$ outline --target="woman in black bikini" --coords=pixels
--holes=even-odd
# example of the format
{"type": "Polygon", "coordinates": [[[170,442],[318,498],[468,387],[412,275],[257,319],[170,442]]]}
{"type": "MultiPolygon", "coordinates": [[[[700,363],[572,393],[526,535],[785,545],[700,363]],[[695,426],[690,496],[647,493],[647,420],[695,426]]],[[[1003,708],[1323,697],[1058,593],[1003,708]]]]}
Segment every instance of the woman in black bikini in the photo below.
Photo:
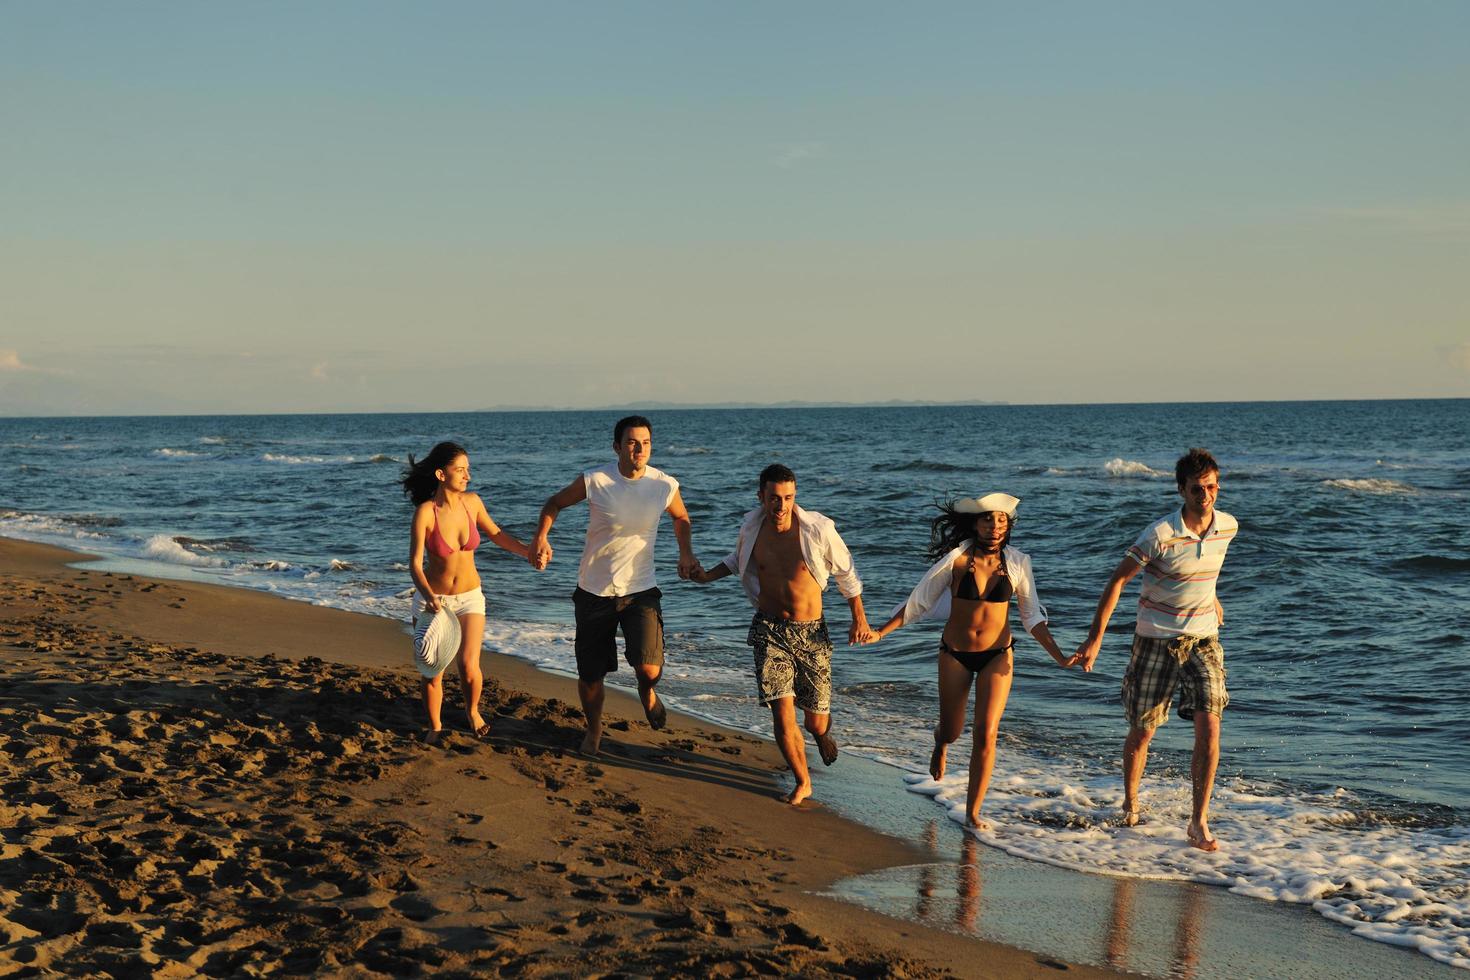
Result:
{"type": "MultiPolygon", "coordinates": [[[[409,564],[415,590],[411,611],[416,622],[425,612],[432,617],[442,606],[457,617],[461,630],[461,643],[456,659],[465,691],[468,728],[478,739],[487,737],[491,728],[478,711],[483,679],[479,664],[485,621],[486,605],[473,555],[481,540],[481,533],[498,547],[532,561],[528,546],[500,528],[490,516],[480,497],[468,491],[470,473],[467,452],[454,442],[441,442],[421,461],[409,457],[409,467],[401,480],[404,492],[415,506],[411,529],[409,564]]],[[[442,731],[443,674],[438,674],[423,681],[423,698],[430,725],[427,741],[438,742],[442,731]]]]}
{"type": "Polygon", "coordinates": [[[1010,600],[1015,597],[1024,627],[1062,668],[1073,666],[1079,658],[1064,655],[1049,632],[1045,612],[1036,597],[1029,556],[1008,545],[1018,499],[1001,492],[982,497],[961,499],[941,507],[942,514],[933,520],[928,558],[937,560],[906,602],[877,633],[878,640],[907,623],[947,615],[938,658],[940,717],[935,730],[929,773],[938,781],[945,773],[947,747],[961,736],[965,722],[965,706],[973,682],[976,690],[973,739],[966,804],[966,823],[983,831],[991,828],[979,815],[993,767],[998,728],[1012,682],[1013,642],[1008,620],[1010,600]]]}

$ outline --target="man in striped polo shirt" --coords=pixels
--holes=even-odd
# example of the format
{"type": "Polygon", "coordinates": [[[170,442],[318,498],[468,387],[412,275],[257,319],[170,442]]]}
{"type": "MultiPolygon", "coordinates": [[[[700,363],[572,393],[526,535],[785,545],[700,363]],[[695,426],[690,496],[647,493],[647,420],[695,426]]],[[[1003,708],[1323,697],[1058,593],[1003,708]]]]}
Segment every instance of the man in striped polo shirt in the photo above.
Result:
{"type": "Polygon", "coordinates": [[[1219,632],[1224,613],[1216,594],[1216,582],[1228,548],[1237,531],[1237,520],[1213,507],[1219,490],[1219,466],[1204,449],[1191,449],[1176,462],[1176,480],[1183,507],[1151,524],[1128,550],[1102,592],[1087,639],[1077,648],[1085,671],[1093,669],[1106,627],[1127,583],[1141,570],[1146,574],[1141,585],[1132,655],[1123,679],[1122,700],[1130,729],[1124,748],[1123,764],[1124,784],[1123,823],[1131,827],[1139,821],[1139,788],[1153,731],[1166,720],[1176,689],[1179,693],[1178,715],[1194,723],[1195,735],[1192,763],[1192,811],[1186,834],[1191,846],[1211,852],[1219,847],[1208,826],[1208,809],[1219,756],[1220,717],[1229,700],[1219,632]]]}

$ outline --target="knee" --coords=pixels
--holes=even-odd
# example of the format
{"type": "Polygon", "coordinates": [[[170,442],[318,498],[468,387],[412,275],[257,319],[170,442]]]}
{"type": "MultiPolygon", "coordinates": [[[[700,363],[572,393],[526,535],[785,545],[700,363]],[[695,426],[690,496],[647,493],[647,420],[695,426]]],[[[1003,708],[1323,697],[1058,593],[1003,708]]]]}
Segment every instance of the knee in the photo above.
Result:
{"type": "Polygon", "coordinates": [[[998,727],[978,726],[973,729],[973,749],[977,752],[994,753],[998,734],[998,727]]]}
{"type": "Polygon", "coordinates": [[[1220,721],[1219,716],[1211,712],[1203,711],[1197,711],[1194,716],[1196,739],[1202,742],[1218,742],[1220,727],[1220,721]]]}
{"type": "Polygon", "coordinates": [[[958,740],[964,729],[963,720],[958,723],[947,724],[942,722],[936,726],[935,732],[938,739],[945,744],[949,744],[958,740]]]}
{"type": "Polygon", "coordinates": [[[655,684],[658,680],[661,674],[661,667],[658,665],[639,665],[635,667],[635,673],[638,683],[645,686],[655,684]]]}
{"type": "Polygon", "coordinates": [[[1147,750],[1154,733],[1154,729],[1132,728],[1129,733],[1126,743],[1126,749],[1133,751],[1147,750]]]}
{"type": "Polygon", "coordinates": [[[815,736],[820,736],[826,734],[830,726],[830,716],[826,715],[808,715],[805,720],[805,727],[808,732],[815,736]]]}

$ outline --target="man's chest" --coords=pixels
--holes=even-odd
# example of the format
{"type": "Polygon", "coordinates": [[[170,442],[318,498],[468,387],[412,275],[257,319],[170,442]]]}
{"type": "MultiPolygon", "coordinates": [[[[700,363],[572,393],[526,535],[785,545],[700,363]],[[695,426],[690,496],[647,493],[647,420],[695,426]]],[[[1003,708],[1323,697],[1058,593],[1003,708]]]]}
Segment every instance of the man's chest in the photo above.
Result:
{"type": "Polygon", "coordinates": [[[752,552],[752,562],[761,578],[776,577],[786,580],[803,573],[810,575],[810,571],[807,567],[798,532],[777,533],[767,524],[758,533],[752,552]]]}

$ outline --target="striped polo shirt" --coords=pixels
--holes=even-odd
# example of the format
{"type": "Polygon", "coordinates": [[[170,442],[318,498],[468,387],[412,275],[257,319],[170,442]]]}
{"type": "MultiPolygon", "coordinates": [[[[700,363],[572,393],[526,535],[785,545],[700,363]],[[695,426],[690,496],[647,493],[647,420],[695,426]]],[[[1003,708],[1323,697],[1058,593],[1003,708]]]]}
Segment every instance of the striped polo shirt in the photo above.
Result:
{"type": "Polygon", "coordinates": [[[1152,523],[1127,551],[1127,556],[1139,564],[1144,572],[1139,599],[1136,628],[1139,635],[1160,638],[1184,635],[1207,636],[1218,633],[1219,625],[1215,609],[1216,583],[1229,545],[1237,533],[1238,523],[1231,515],[1215,509],[1211,524],[1202,535],[1196,535],[1185,526],[1182,509],[1152,523]]]}

